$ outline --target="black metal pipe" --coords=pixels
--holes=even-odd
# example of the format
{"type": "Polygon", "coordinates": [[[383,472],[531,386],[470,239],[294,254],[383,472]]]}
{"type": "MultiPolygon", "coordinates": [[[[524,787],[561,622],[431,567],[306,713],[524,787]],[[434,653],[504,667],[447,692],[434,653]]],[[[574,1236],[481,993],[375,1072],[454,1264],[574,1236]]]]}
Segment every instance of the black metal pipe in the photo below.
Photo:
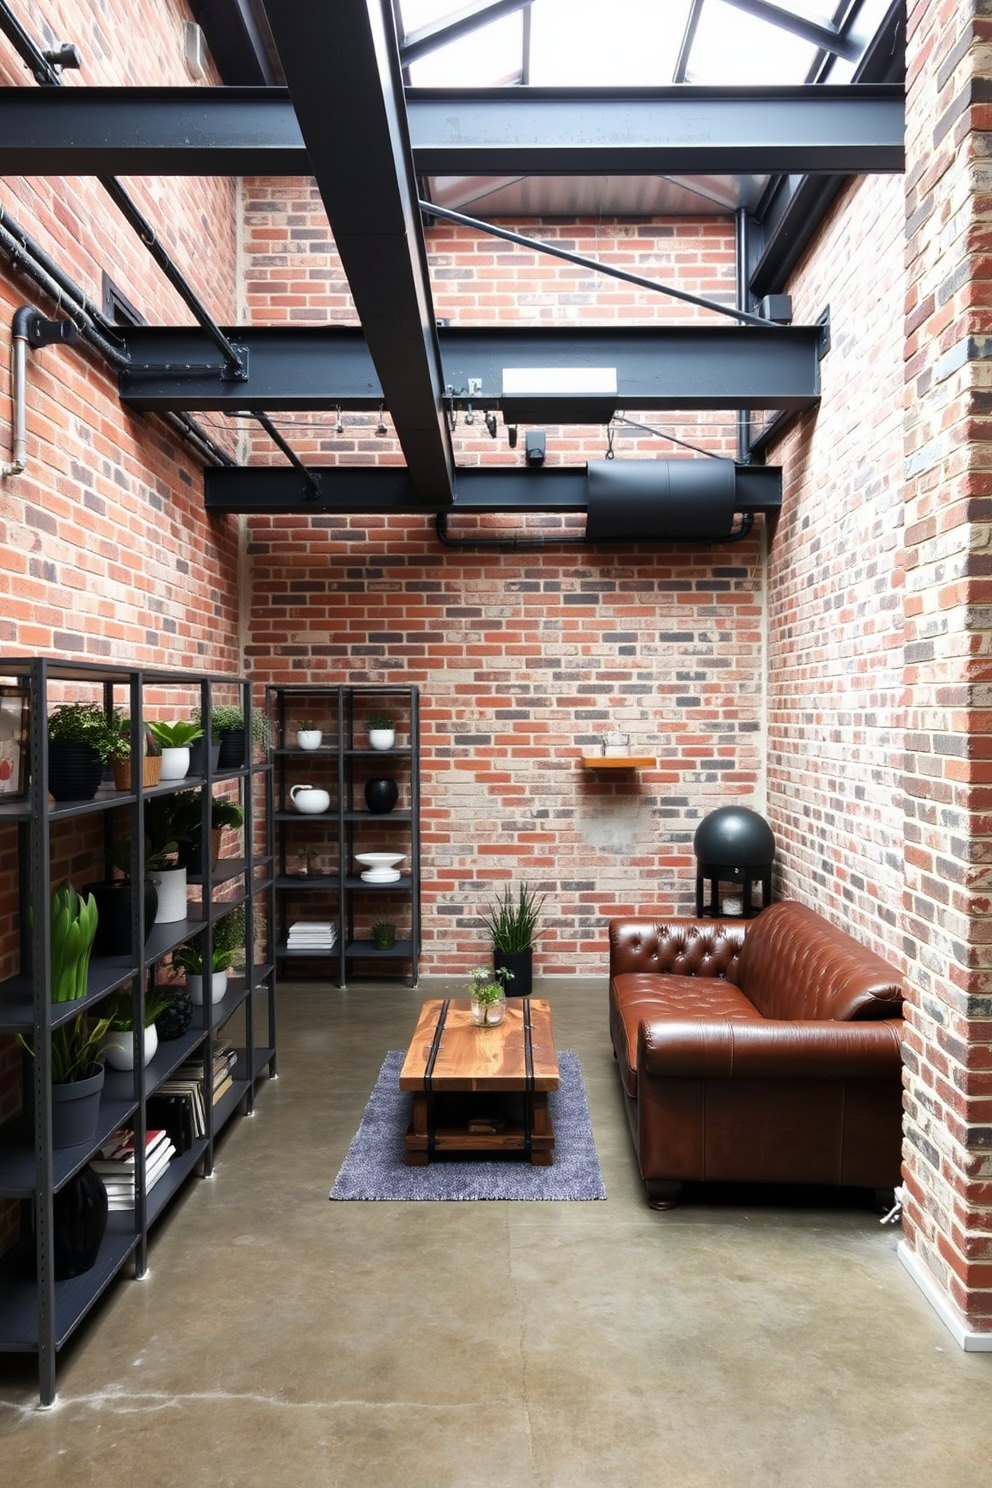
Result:
{"type": "Polygon", "coordinates": [[[28,234],[21,224],[11,217],[0,202],[0,223],[23,247],[30,256],[86,313],[98,328],[112,338],[116,333],[116,326],[104,314],[101,308],[96,305],[39,243],[28,234]]]}
{"type": "Polygon", "coordinates": [[[425,215],[439,217],[544,254],[558,258],[590,271],[598,272],[655,292],[667,295],[700,308],[707,309],[744,323],[767,329],[770,323],[758,316],[645,278],[597,260],[593,260],[546,243],[511,231],[421,199],[419,205],[425,215]]]}
{"type": "Polygon", "coordinates": [[[11,12],[7,4],[0,5],[0,29],[8,38],[39,84],[44,85],[58,86],[61,82],[58,72],[24,30],[20,23],[11,12]]]}
{"type": "MultiPolygon", "coordinates": [[[[106,338],[94,323],[84,295],[62,270],[56,276],[34,258],[27,245],[30,241],[23,232],[13,233],[8,221],[0,221],[0,248],[6,251],[14,268],[33,280],[46,296],[72,320],[85,340],[117,371],[130,366],[130,357],[106,338]],[[78,293],[80,302],[75,301],[78,293]]],[[[185,439],[197,446],[198,452],[224,465],[233,466],[237,463],[188,413],[164,412],[162,418],[185,439]]]]}
{"type": "Polygon", "coordinates": [[[300,473],[316,498],[321,494],[320,482],[313,472],[307,467],[282,435],[269,417],[260,410],[249,409],[245,411],[246,416],[256,419],[272,440],[300,473]]]}
{"type": "Polygon", "coordinates": [[[244,354],[235,347],[215,322],[166,250],[162,247],[153,228],[116,177],[100,176],[100,183],[136,233],[168,280],[177,291],[198,322],[219,348],[236,380],[247,380],[244,354]]]}

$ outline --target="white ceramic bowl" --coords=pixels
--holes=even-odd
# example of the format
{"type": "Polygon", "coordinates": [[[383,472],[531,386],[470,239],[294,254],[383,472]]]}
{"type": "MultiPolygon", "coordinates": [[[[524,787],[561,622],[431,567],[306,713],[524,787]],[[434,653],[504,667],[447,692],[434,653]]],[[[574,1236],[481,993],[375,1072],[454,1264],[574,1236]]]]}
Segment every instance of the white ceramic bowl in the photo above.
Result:
{"type": "Polygon", "coordinates": [[[293,805],[297,811],[306,814],[318,814],[327,811],[330,805],[330,794],[322,788],[305,785],[298,785],[293,787],[290,793],[293,805]]]}
{"type": "Polygon", "coordinates": [[[382,884],[393,883],[399,880],[402,875],[398,870],[388,869],[370,869],[361,873],[361,879],[368,884],[382,884]]]}
{"type": "Polygon", "coordinates": [[[369,870],[392,869],[404,860],[406,853],[394,853],[374,852],[355,854],[355,860],[369,870]]]}

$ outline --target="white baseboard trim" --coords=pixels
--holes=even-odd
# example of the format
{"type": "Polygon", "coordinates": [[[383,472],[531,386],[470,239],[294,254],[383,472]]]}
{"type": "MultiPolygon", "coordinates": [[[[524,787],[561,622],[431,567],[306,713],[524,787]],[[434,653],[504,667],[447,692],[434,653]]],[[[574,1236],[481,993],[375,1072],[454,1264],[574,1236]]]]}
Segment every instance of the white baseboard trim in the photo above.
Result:
{"type": "Polygon", "coordinates": [[[898,1258],[923,1293],[959,1346],[966,1352],[992,1352],[992,1333],[977,1333],[967,1327],[961,1315],[938,1286],[932,1274],[914,1251],[902,1239],[897,1246],[898,1258]]]}

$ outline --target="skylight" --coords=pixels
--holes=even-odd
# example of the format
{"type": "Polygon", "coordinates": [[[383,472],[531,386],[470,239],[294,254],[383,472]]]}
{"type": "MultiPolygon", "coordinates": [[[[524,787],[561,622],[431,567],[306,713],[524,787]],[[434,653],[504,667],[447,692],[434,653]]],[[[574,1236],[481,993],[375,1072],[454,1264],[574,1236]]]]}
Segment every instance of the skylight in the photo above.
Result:
{"type": "MultiPolygon", "coordinates": [[[[720,85],[800,83],[805,80],[817,54],[816,43],[793,34],[773,19],[776,9],[829,28],[850,6],[842,3],[825,15],[826,0],[774,0],[769,9],[717,0],[540,0],[489,22],[411,62],[408,81],[416,87],[482,87],[526,82],[536,86],[668,86],[674,81],[687,26],[694,19],[695,29],[685,74],[686,82],[720,85]]],[[[447,0],[395,0],[402,37],[463,14],[467,7],[447,0]]]]}

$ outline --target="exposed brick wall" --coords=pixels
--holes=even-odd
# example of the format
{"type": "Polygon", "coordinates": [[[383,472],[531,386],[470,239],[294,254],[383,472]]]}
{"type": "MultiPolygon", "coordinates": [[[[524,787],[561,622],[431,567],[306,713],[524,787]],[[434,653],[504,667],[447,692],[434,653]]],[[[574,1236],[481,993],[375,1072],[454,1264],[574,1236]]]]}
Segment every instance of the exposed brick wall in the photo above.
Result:
{"type": "Polygon", "coordinates": [[[907,465],[906,514],[906,880],[903,923],[913,991],[909,1045],[906,1165],[908,1243],[967,1327],[992,1333],[992,1011],[989,948],[992,913],[989,895],[990,731],[987,694],[992,626],[989,609],[990,444],[988,427],[989,281],[988,111],[982,102],[992,53],[992,25],[986,7],[918,0],[908,5],[910,85],[907,106],[907,202],[909,283],[906,304],[907,465]]]}
{"type": "MultiPolygon", "coordinates": [[[[240,669],[242,587],[239,582],[239,524],[234,518],[206,519],[199,462],[160,420],[130,414],[118,400],[116,375],[83,343],[27,353],[27,471],[0,481],[0,655],[45,654],[234,673],[240,669]]],[[[0,183],[2,211],[26,230],[99,307],[103,269],[149,321],[189,322],[190,314],[95,180],[7,179],[0,183]]],[[[109,0],[97,7],[60,4],[18,7],[18,20],[44,45],[73,40],[84,54],[82,70],[63,74],[65,87],[113,83],[190,85],[179,52],[179,22],[190,17],[186,5],[109,0]]],[[[128,181],[128,189],[209,308],[223,321],[235,319],[237,302],[238,187],[233,181],[128,181]]],[[[29,303],[50,317],[57,306],[0,258],[0,446],[0,460],[10,460],[10,320],[16,306],[29,303]]],[[[0,941],[0,977],[17,970],[16,837],[9,827],[0,834],[0,907],[5,928],[0,941]]],[[[0,1039],[0,1121],[18,1106],[22,1055],[12,1039],[0,1039]]],[[[6,41],[0,39],[0,85],[37,87],[6,41]]],[[[92,844],[53,866],[56,875],[70,871],[76,883],[93,876],[92,844]]],[[[18,1205],[0,1205],[0,1252],[16,1237],[18,1205]]]]}
{"type": "MultiPolygon", "coordinates": [[[[343,518],[252,519],[252,671],[256,678],[277,681],[416,683],[421,688],[425,970],[460,973],[478,962],[486,946],[478,915],[503,882],[526,879],[549,894],[535,965],[550,975],[602,969],[607,914],[652,909],[692,911],[694,900],[693,830],[702,814],[729,799],[760,805],[761,585],[758,538],[710,550],[569,547],[554,540],[578,525],[552,516],[512,524],[546,548],[454,551],[440,546],[429,519],[343,518]],[[612,718],[660,762],[657,769],[609,780],[581,770],[577,760],[612,718]]],[[[455,323],[685,320],[686,306],[446,224],[428,231],[428,247],[437,313],[455,323]]],[[[313,183],[250,181],[245,184],[247,305],[255,320],[354,318],[313,183]]],[[[528,234],[725,301],[733,296],[733,230],[726,218],[679,223],[510,223],[528,234]]],[[[334,436],[332,416],[309,439],[297,425],[292,437],[323,464],[399,459],[398,446],[373,434],[377,416],[345,415],[346,435],[334,436]]],[[[680,417],[630,414],[723,454],[734,452],[734,415],[680,417]]],[[[522,463],[522,454],[460,419],[453,435],[458,463],[522,463]]],[[[548,464],[601,458],[607,446],[602,428],[548,429],[548,464]]],[[[617,453],[658,456],[678,451],[652,436],[619,429],[617,453]]],[[[459,519],[457,533],[510,534],[507,524],[491,517],[474,527],[459,519]]]]}
{"type": "Polygon", "coordinates": [[[797,322],[810,325],[829,306],[832,344],[820,364],[822,400],[769,454],[785,471],[783,510],[773,530],[768,559],[768,808],[777,837],[779,890],[783,896],[800,898],[899,964],[903,951],[900,917],[903,881],[902,733],[905,719],[902,691],[903,576],[902,527],[903,380],[902,361],[903,253],[903,182],[897,178],[869,178],[847,186],[790,283],[797,322]]]}

